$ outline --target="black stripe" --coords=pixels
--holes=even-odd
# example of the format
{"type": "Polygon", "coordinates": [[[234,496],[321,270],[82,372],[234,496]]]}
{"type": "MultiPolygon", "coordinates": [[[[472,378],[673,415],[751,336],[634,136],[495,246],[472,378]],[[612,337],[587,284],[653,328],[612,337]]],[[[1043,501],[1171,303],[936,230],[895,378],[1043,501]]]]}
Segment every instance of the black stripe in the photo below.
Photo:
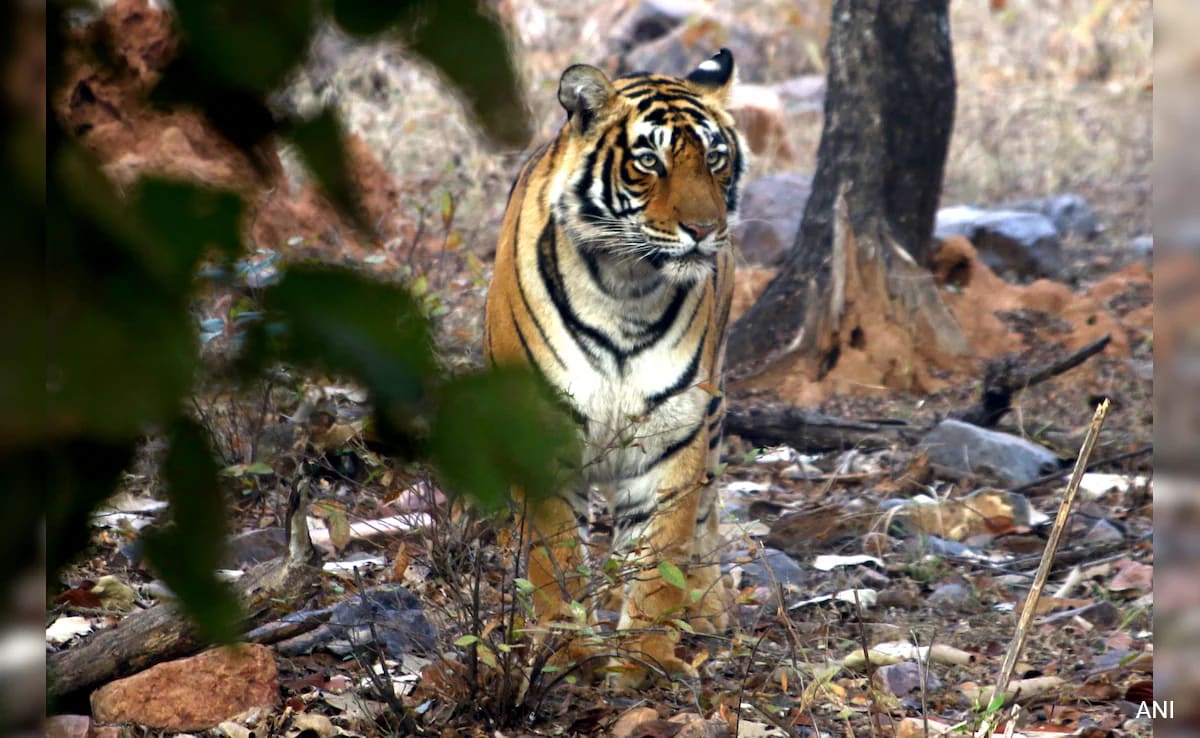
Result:
{"type": "Polygon", "coordinates": [[[709,432],[711,433],[708,443],[708,448],[711,450],[715,449],[721,442],[722,438],[722,434],[718,433],[713,433],[709,432]]]}
{"type": "Polygon", "coordinates": [[[707,331],[707,327],[695,351],[692,356],[686,369],[671,386],[646,398],[646,413],[650,413],[665,401],[691,387],[696,376],[703,351],[707,331]]]}
{"type": "Polygon", "coordinates": [[[600,370],[599,356],[584,342],[585,337],[603,349],[618,357],[619,364],[623,361],[619,351],[608,336],[591,326],[584,323],[571,306],[558,262],[555,219],[551,214],[538,241],[537,261],[540,275],[551,300],[570,334],[595,369],[600,370]]]}
{"type": "MultiPolygon", "coordinates": [[[[566,365],[554,346],[550,341],[544,328],[529,304],[527,293],[521,275],[519,260],[515,255],[516,247],[514,242],[514,252],[513,267],[518,292],[524,309],[537,330],[543,342],[559,366],[565,371],[566,365]]],[[[520,218],[520,213],[518,210],[516,223],[514,229],[514,241],[519,238],[520,218]]],[[[514,314],[514,324],[516,324],[516,319],[514,314]]]]}
{"type": "Polygon", "coordinates": [[[713,415],[719,409],[723,396],[715,393],[711,398],[706,410],[706,416],[713,415]]]}
{"type": "Polygon", "coordinates": [[[580,216],[585,219],[589,217],[598,218],[603,217],[603,213],[591,199],[590,191],[594,178],[593,172],[600,149],[595,147],[586,159],[582,168],[579,180],[576,184],[574,193],[580,205],[580,216]]]}
{"type": "Polygon", "coordinates": [[[626,516],[619,516],[614,512],[614,526],[618,531],[623,532],[631,528],[642,524],[649,520],[652,514],[651,512],[640,511],[631,513],[626,516]]]}
{"type": "Polygon", "coordinates": [[[688,434],[684,437],[666,447],[661,454],[645,467],[647,471],[668,460],[681,450],[694,441],[704,424],[701,422],[694,426],[688,434]]]}
{"type": "Polygon", "coordinates": [[[514,308],[510,305],[510,316],[514,326],[517,336],[527,358],[528,362],[532,368],[540,373],[540,367],[530,348],[522,330],[521,330],[514,308]]]}
{"type": "Polygon", "coordinates": [[[629,352],[630,356],[638,354],[658,342],[669,330],[677,318],[684,302],[688,296],[689,290],[682,286],[677,286],[671,300],[659,318],[646,327],[638,344],[629,352]]]}

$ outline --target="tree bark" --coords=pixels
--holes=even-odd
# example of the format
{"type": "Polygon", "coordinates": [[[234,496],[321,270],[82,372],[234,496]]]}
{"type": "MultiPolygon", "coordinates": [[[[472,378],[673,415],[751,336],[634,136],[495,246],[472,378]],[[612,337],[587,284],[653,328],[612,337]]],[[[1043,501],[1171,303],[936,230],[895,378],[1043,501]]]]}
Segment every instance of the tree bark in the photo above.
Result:
{"type": "Polygon", "coordinates": [[[828,331],[838,332],[844,315],[830,314],[856,297],[836,282],[846,276],[845,251],[835,255],[835,204],[841,195],[860,273],[869,270],[867,262],[875,259],[886,274],[887,297],[907,314],[894,316],[912,333],[925,333],[942,353],[965,354],[966,344],[937,295],[924,265],[927,261],[954,114],[955,81],[948,22],[948,0],[834,0],[828,49],[829,69],[824,123],[812,193],[806,206],[796,243],[775,279],[730,333],[729,358],[733,380],[756,375],[783,357],[797,352],[812,359],[815,374],[823,375],[837,363],[840,347],[853,331],[843,331],[831,341],[828,331]],[[902,285],[910,278],[927,284],[902,285]]]}

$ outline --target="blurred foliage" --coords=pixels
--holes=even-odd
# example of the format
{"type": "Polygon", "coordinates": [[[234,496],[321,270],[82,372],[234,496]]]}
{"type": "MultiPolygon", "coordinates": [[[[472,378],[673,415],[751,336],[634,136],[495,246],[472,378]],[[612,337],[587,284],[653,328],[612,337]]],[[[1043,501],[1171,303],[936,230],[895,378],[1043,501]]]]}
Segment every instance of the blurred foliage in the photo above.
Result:
{"type": "MultiPolygon", "coordinates": [[[[45,251],[5,275],[0,297],[9,308],[29,298],[45,307],[44,330],[25,306],[11,320],[19,361],[5,363],[3,390],[9,412],[0,420],[0,441],[6,454],[30,463],[7,469],[44,483],[47,562],[52,576],[84,547],[88,514],[111,493],[146,433],[165,433],[170,445],[163,469],[173,520],[145,538],[147,556],[207,637],[225,641],[237,636],[237,604],[213,576],[226,536],[223,496],[207,435],[184,409],[199,367],[197,325],[189,310],[198,266],[206,262],[229,268],[246,250],[240,239],[245,205],[239,195],[198,184],[147,177],[123,198],[102,175],[95,160],[51,118],[42,155],[40,131],[25,125],[7,133],[4,153],[13,191],[2,202],[9,232],[45,242],[45,251]]],[[[397,285],[381,283],[344,269],[308,265],[288,270],[263,296],[266,313],[251,329],[236,363],[248,382],[279,362],[358,380],[372,393],[378,432],[418,458],[433,458],[447,484],[487,505],[498,505],[515,483],[536,494],[550,490],[557,461],[569,456],[573,435],[534,376],[506,371],[445,378],[434,355],[429,326],[413,296],[397,285]]],[[[275,134],[293,141],[332,202],[353,218],[354,202],[339,123],[328,111],[310,120],[272,118],[264,101],[300,62],[324,15],[358,36],[396,32],[459,87],[495,141],[523,145],[529,134],[518,83],[501,26],[472,0],[385,3],[333,0],[325,5],[284,1],[173,0],[182,45],[150,97],[161,105],[187,105],[204,112],[216,129],[248,153],[275,134]]],[[[65,5],[51,4],[47,20],[48,86],[56,91],[64,80],[65,5]]]]}

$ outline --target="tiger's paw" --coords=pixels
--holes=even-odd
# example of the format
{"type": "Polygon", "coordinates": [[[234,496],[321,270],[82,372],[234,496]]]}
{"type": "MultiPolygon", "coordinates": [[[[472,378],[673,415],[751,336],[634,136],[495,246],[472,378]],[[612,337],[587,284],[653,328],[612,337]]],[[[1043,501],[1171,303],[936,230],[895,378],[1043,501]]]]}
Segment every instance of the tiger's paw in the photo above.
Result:
{"type": "Polygon", "coordinates": [[[629,654],[629,658],[613,658],[608,667],[608,679],[610,686],[623,689],[640,689],[659,679],[680,680],[696,680],[699,672],[693,666],[675,655],[675,640],[662,633],[654,633],[630,639],[623,650],[629,654]]]}
{"type": "Polygon", "coordinates": [[[688,582],[690,591],[704,593],[699,599],[688,607],[688,621],[695,632],[705,634],[719,634],[728,631],[732,624],[731,614],[733,605],[733,593],[726,576],[721,576],[719,570],[712,572],[702,570],[693,574],[689,574],[688,582]]]}

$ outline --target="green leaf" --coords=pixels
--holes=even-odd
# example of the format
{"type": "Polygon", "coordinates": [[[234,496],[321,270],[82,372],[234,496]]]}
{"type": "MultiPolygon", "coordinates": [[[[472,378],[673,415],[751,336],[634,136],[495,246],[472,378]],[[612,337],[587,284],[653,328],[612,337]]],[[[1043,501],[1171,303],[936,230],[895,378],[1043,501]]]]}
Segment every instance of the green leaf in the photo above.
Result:
{"type": "MultiPolygon", "coordinates": [[[[264,305],[275,313],[283,327],[279,354],[289,362],[349,375],[362,381],[371,392],[379,418],[392,428],[405,430],[411,423],[415,404],[423,398],[426,386],[437,373],[428,326],[411,295],[401,287],[374,281],[345,269],[299,266],[290,268],[279,283],[264,292],[264,305]]],[[[267,341],[265,331],[252,334],[251,343],[267,341]]],[[[258,350],[252,345],[247,349],[253,354],[258,350]]]]}
{"type": "Polygon", "coordinates": [[[308,167],[321,186],[324,193],[341,212],[355,220],[359,227],[369,232],[370,228],[362,212],[347,164],[343,127],[333,109],[326,109],[311,119],[292,123],[287,132],[288,137],[301,153],[308,167]]]}
{"type": "Polygon", "coordinates": [[[244,467],[243,471],[245,474],[258,475],[269,475],[274,473],[273,468],[268,464],[264,462],[255,462],[244,467]]]}
{"type": "Polygon", "coordinates": [[[465,647],[476,643],[480,640],[477,635],[468,634],[460,637],[454,641],[454,645],[461,647],[465,647]]]}
{"type": "Polygon", "coordinates": [[[514,584],[520,593],[531,594],[536,588],[530,580],[523,578],[514,578],[514,584]]]}
{"type": "Polygon", "coordinates": [[[133,196],[133,210],[162,245],[161,253],[171,257],[163,268],[173,288],[186,292],[198,264],[208,250],[216,249],[231,259],[241,250],[240,230],[244,203],[237,194],[191,183],[148,177],[139,181],[133,196]]]}
{"type": "Polygon", "coordinates": [[[168,453],[162,468],[171,507],[171,525],[147,533],[143,538],[147,558],[179,600],[181,607],[194,621],[204,637],[222,643],[231,643],[238,638],[242,617],[241,609],[235,597],[215,576],[225,550],[226,524],[223,497],[217,479],[218,469],[207,444],[205,431],[190,421],[180,419],[170,433],[168,453]]]}
{"type": "Polygon", "coordinates": [[[287,74],[305,53],[315,26],[314,3],[289,0],[175,0],[172,5],[186,40],[185,54],[195,58],[198,67],[228,86],[265,94],[280,85],[287,74]]]}
{"type": "Polygon", "coordinates": [[[519,486],[535,498],[547,495],[565,483],[564,460],[578,458],[575,426],[545,386],[528,370],[504,368],[452,379],[442,388],[441,399],[429,441],[430,456],[449,486],[470,496],[485,507],[497,508],[508,503],[512,486],[519,486]]]}
{"type": "Polygon", "coordinates": [[[331,4],[332,15],[339,26],[350,34],[361,36],[369,36],[385,32],[410,10],[411,0],[391,0],[383,2],[376,0],[333,0],[331,4]]]}
{"type": "Polygon", "coordinates": [[[414,10],[405,17],[405,24],[410,27],[409,42],[411,48],[437,67],[466,97],[472,110],[490,137],[500,144],[520,148],[528,144],[531,134],[527,111],[504,29],[495,17],[487,13],[476,0],[423,0],[411,3],[414,10]]]}
{"type": "Polygon", "coordinates": [[[686,578],[682,571],[678,566],[671,562],[666,560],[660,560],[657,567],[663,580],[676,587],[682,590],[687,590],[687,583],[686,578]]]}

